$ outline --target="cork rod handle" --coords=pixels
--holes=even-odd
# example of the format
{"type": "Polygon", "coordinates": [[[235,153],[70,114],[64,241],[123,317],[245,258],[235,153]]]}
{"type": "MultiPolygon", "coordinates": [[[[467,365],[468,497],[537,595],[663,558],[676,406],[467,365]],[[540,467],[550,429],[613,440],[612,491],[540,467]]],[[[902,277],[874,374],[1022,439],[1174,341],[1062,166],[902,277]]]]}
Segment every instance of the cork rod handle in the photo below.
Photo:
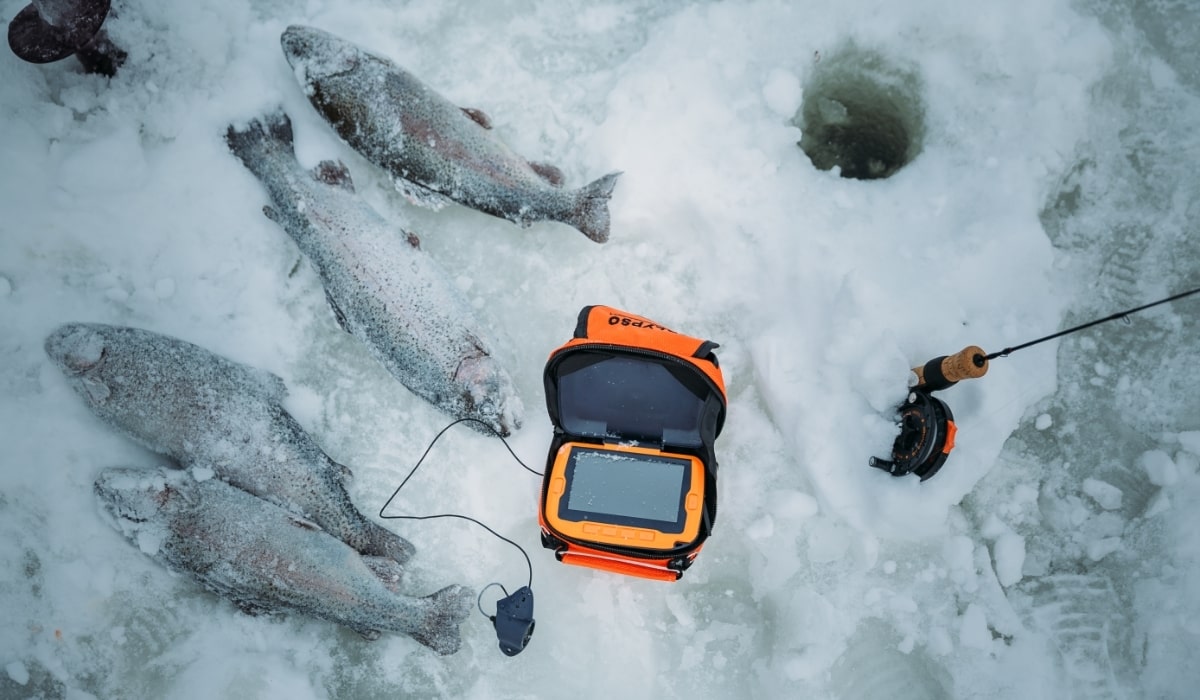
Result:
{"type": "Polygon", "coordinates": [[[960,380],[978,378],[986,374],[988,367],[987,355],[980,347],[972,345],[953,355],[935,358],[924,365],[912,369],[917,377],[917,384],[913,387],[932,392],[947,388],[960,380]]]}

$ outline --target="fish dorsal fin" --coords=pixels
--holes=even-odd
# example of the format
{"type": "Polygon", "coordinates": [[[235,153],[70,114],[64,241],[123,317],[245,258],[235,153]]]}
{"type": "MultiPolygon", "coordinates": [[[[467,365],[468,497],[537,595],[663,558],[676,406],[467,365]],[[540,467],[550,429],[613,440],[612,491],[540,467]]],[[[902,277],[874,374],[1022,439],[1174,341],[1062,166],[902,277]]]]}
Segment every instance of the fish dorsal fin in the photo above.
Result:
{"type": "Polygon", "coordinates": [[[557,167],[551,164],[530,161],[529,165],[533,171],[539,175],[544,180],[554,187],[561,187],[565,181],[565,177],[562,171],[557,167]]]}
{"type": "Polygon", "coordinates": [[[465,114],[484,129],[491,130],[492,128],[492,122],[489,116],[481,110],[474,108],[461,108],[464,114],[465,114]]]}
{"type": "Polygon", "coordinates": [[[349,333],[350,331],[348,327],[347,320],[343,312],[326,289],[325,294],[326,300],[340,328],[349,333]]]}
{"type": "Polygon", "coordinates": [[[346,165],[339,160],[322,160],[311,171],[314,178],[326,184],[344,189],[350,192],[356,191],[349,171],[346,165]]]}

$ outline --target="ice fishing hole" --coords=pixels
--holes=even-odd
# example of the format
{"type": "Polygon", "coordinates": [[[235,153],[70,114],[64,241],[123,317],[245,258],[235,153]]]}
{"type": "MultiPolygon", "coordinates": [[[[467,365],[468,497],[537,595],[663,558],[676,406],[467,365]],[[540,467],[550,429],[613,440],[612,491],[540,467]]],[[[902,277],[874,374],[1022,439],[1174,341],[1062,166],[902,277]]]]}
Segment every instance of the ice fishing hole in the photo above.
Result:
{"type": "Polygon", "coordinates": [[[842,177],[867,180],[889,177],[914,159],[921,151],[924,134],[924,110],[921,96],[922,82],[916,70],[875,52],[850,46],[843,48],[818,61],[805,87],[803,101],[792,122],[803,131],[799,145],[818,169],[829,170],[838,166],[842,177]]]}

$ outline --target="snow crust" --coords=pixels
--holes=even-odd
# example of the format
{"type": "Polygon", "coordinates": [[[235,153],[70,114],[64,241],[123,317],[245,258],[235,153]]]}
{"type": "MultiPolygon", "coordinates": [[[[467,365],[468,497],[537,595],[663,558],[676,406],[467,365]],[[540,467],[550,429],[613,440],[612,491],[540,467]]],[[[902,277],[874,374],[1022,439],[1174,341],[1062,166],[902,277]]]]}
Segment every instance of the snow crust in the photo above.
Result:
{"type": "MultiPolygon", "coordinates": [[[[73,60],[35,67],[0,49],[0,610],[0,697],[819,697],[1190,697],[1200,682],[1194,651],[1200,635],[1200,374],[1193,369],[1199,315],[1195,297],[992,361],[988,375],[942,392],[958,424],[957,446],[935,479],[894,478],[866,463],[889,452],[910,368],[973,343],[995,351],[1197,285],[1199,69],[1194,36],[1200,9],[1188,0],[1021,0],[1005,3],[851,1],[820,7],[769,0],[468,3],[460,0],[315,3],[127,1],[105,27],[130,58],[113,80],[81,74],[73,60]],[[286,381],[285,407],[333,460],[355,471],[346,491],[362,513],[375,514],[447,418],[397,382],[329,315],[318,276],[262,210],[264,190],[227,150],[221,135],[280,103],[293,121],[301,165],[341,158],[372,208],[419,239],[490,325],[527,415],[510,444],[526,463],[540,469],[550,437],[541,375],[547,353],[568,339],[584,304],[608,303],[716,342],[731,402],[718,446],[720,510],[713,536],[681,582],[668,585],[564,567],[538,544],[538,480],[518,468],[497,441],[458,427],[442,440],[390,509],[401,514],[456,512],[479,518],[530,552],[539,624],[527,650],[513,659],[499,653],[490,622],[476,615],[462,624],[463,649],[443,659],[401,634],[373,641],[305,616],[251,617],[148,558],[159,543],[150,535],[132,545],[102,522],[91,485],[106,466],[159,464],[160,458],[98,421],[42,350],[52,329],[71,321],[130,325],[181,338],[286,381]],[[394,60],[456,104],[484,110],[513,152],[558,166],[572,184],[622,169],[610,203],[611,239],[601,246],[552,221],[523,228],[456,205],[433,211],[410,206],[388,176],[346,147],[309,104],[279,48],[280,32],[297,22],[323,28],[394,60]],[[924,141],[917,158],[886,180],[854,181],[811,166],[793,120],[823,59],[850,46],[872,51],[920,74],[924,141]]],[[[525,562],[516,551],[466,522],[384,522],[416,547],[404,588],[431,591],[443,583],[524,585],[525,562]]],[[[0,16],[12,17],[26,2],[0,2],[0,16]]]]}

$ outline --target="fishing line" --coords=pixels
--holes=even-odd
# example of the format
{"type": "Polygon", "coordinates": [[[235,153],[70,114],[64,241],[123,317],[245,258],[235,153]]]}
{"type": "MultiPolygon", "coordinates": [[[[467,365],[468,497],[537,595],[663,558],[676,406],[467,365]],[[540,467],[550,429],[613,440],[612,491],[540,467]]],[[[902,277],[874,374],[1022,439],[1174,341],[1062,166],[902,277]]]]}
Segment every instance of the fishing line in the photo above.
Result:
{"type": "Polygon", "coordinates": [[[482,420],[471,418],[462,418],[452,422],[443,428],[433,439],[417,462],[381,508],[379,514],[380,519],[427,520],[441,518],[457,518],[475,523],[499,539],[517,548],[525,559],[528,571],[528,586],[532,586],[532,567],[530,558],[524,548],[512,540],[500,534],[479,520],[465,515],[449,513],[419,516],[413,515],[385,515],[384,512],[401,490],[405,486],[425,460],[438,440],[451,428],[461,423],[469,421],[483,426],[500,440],[519,465],[532,474],[539,476],[544,474],[529,467],[518,457],[502,435],[482,420]]]}
{"type": "Polygon", "coordinates": [[[1012,353],[1025,348],[1098,325],[1107,322],[1124,318],[1131,314],[1195,294],[1200,292],[1200,288],[1196,288],[1147,304],[1138,307],[1115,313],[1109,316],[1095,320],[1013,347],[1009,347],[997,352],[988,354],[983,358],[988,361],[1001,357],[1006,357],[1012,353]]]}

